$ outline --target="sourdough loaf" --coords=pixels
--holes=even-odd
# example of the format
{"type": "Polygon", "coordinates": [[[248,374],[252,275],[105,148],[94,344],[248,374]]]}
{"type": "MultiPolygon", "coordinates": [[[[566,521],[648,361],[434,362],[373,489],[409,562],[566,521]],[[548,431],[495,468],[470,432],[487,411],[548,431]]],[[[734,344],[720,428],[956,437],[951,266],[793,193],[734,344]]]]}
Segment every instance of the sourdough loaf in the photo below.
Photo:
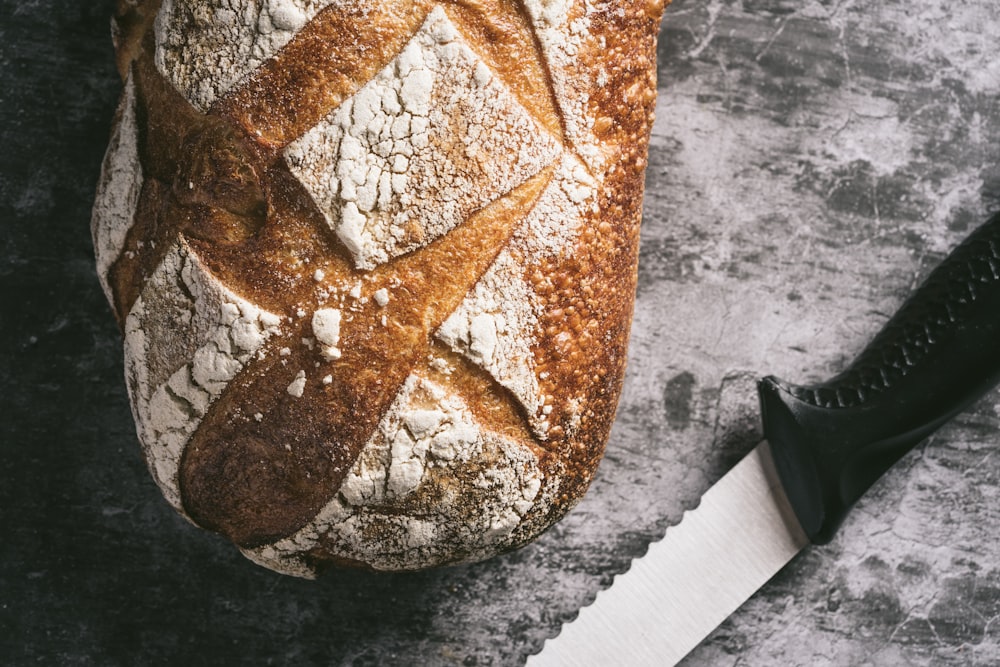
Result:
{"type": "Polygon", "coordinates": [[[620,392],[634,295],[643,175],[655,93],[655,43],[663,0],[120,0],[113,33],[124,89],[94,208],[93,229],[99,277],[124,333],[126,376],[137,429],[152,475],[170,504],[194,523],[227,536],[252,560],[279,571],[310,577],[327,563],[402,571],[479,559],[523,545],[565,514],[583,495],[602,455],[620,392]]]}

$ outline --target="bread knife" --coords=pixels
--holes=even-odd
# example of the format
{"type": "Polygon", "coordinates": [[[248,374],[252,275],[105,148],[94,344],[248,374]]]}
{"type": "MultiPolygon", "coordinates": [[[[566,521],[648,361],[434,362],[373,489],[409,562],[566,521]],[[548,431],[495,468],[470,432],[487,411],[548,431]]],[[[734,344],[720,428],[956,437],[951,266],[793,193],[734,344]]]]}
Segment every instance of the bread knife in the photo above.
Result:
{"type": "Polygon", "coordinates": [[[853,504],[907,452],[1000,381],[1000,216],[998,212],[952,251],[844,372],[821,384],[800,387],[769,376],[757,382],[765,439],[706,493],[697,508],[689,512],[607,589],[526,662],[529,667],[593,667],[621,664],[662,667],[674,666],[808,544],[828,544],[853,504]]]}

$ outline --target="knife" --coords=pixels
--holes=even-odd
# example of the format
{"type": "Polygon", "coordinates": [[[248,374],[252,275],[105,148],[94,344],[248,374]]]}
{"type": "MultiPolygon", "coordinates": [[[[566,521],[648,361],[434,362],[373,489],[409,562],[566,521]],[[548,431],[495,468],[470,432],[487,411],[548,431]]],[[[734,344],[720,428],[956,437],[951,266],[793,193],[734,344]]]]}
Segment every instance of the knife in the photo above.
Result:
{"type": "Polygon", "coordinates": [[[828,544],[853,504],[904,454],[1000,382],[1000,216],[998,212],[950,253],[846,370],[823,384],[797,386],[770,376],[757,382],[765,440],[704,494],[697,508],[689,512],[606,590],[527,661],[528,667],[601,667],[621,664],[662,667],[674,666],[808,544],[828,544]]]}

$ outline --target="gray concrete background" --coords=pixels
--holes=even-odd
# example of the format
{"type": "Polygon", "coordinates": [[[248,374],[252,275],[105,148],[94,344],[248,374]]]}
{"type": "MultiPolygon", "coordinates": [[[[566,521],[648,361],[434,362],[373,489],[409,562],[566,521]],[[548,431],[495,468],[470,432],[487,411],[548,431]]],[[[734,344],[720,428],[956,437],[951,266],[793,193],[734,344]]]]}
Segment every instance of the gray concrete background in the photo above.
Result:
{"type": "MultiPolygon", "coordinates": [[[[616,452],[638,450],[670,472],[634,478],[674,523],[678,504],[685,507],[745,448],[751,426],[746,373],[770,372],[793,381],[823,380],[845,366],[917,283],[968,230],[1000,207],[1000,62],[992,43],[1000,31],[1000,10],[990,2],[697,2],[678,0],[667,14],[661,52],[659,122],[653,143],[632,374],[611,454],[607,483],[622,484],[635,460],[616,452]]],[[[995,393],[912,454],[862,502],[834,544],[802,554],[689,658],[688,665],[983,665],[1000,663],[1000,507],[997,445],[998,401],[995,393]]]]}
{"type": "MultiPolygon", "coordinates": [[[[6,664],[518,665],[661,535],[758,439],[753,379],[770,372],[794,381],[819,380],[843,367],[952,245],[1000,205],[1000,63],[993,50],[1000,14],[994,0],[801,0],[677,0],[668,11],[662,35],[659,112],[650,161],[639,291],[629,374],[620,415],[596,482],[578,509],[532,546],[486,563],[410,575],[331,574],[317,583],[281,577],[250,564],[220,539],[189,526],[164,503],[141,461],[122,382],[120,339],[94,276],[88,226],[93,190],[117,93],[107,28],[112,1],[0,0],[0,321],[0,661],[6,664]]],[[[862,501],[832,545],[806,550],[689,657],[686,665],[990,665],[1000,663],[1000,456],[1000,394],[993,393],[910,455],[862,501]]]]}

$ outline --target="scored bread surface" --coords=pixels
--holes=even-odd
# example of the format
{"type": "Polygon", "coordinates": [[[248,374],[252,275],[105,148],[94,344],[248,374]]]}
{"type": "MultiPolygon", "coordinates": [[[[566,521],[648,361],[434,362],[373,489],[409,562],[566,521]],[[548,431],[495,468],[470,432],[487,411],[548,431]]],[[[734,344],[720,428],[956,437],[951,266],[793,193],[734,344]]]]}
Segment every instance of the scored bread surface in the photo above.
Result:
{"type": "Polygon", "coordinates": [[[634,295],[643,176],[655,91],[655,44],[663,0],[598,2],[591,0],[120,0],[113,32],[124,88],[94,208],[93,229],[99,277],[125,334],[126,377],[139,437],[153,476],[169,503],[195,523],[230,537],[253,561],[285,573],[311,577],[327,563],[403,571],[476,560],[523,545],[565,514],[583,496],[603,452],[620,392],[634,295]]]}

